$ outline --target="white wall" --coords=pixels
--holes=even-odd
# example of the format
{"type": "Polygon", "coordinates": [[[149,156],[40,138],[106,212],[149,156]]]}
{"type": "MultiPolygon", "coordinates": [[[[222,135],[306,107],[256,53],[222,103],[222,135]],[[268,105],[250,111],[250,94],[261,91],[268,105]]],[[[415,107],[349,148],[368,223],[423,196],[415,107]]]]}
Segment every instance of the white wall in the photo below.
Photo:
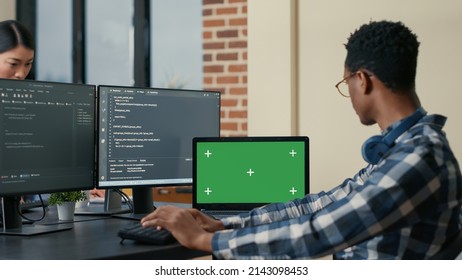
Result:
{"type": "MultiPolygon", "coordinates": [[[[417,72],[417,91],[424,107],[431,113],[440,113],[448,116],[446,131],[457,158],[462,162],[462,110],[458,108],[462,105],[462,33],[459,28],[462,24],[462,1],[455,0],[433,1],[405,0],[374,1],[366,0],[338,1],[312,0],[291,0],[296,2],[298,17],[296,45],[298,63],[296,73],[290,73],[296,77],[292,86],[296,90],[295,97],[299,102],[296,134],[309,136],[311,141],[311,191],[315,192],[327,189],[342,182],[344,178],[351,176],[364,165],[360,152],[361,145],[369,136],[380,133],[377,126],[365,127],[361,125],[351,106],[350,100],[339,95],[334,86],[343,77],[343,64],[346,53],[344,46],[349,34],[362,24],[374,20],[400,20],[408,26],[416,33],[421,44],[417,72]]],[[[297,109],[292,107],[290,113],[276,109],[280,106],[266,99],[278,93],[278,99],[285,100],[294,98],[294,93],[282,92],[269,92],[271,87],[264,92],[253,90],[267,80],[278,81],[280,73],[275,71],[271,72],[268,66],[252,57],[251,53],[258,53],[264,47],[266,52],[277,51],[272,47],[278,38],[269,38],[259,34],[270,32],[271,25],[250,23],[277,19],[281,10],[287,9],[292,1],[279,1],[267,7],[266,0],[250,0],[248,12],[249,21],[249,135],[265,134],[269,131],[287,134],[287,123],[273,121],[276,114],[284,120],[297,109]],[[262,70],[266,73],[264,80],[259,74],[262,70]],[[259,45],[259,50],[252,49],[259,45]]],[[[275,32],[275,34],[290,34],[291,30],[275,32]]],[[[281,35],[280,40],[287,42],[287,38],[281,35]]],[[[277,69],[277,65],[271,65],[272,70],[277,69]]]]}
{"type": "Polygon", "coordinates": [[[258,11],[255,16],[248,15],[248,30],[256,33],[248,35],[248,56],[252,62],[248,64],[248,72],[252,73],[254,82],[248,84],[248,92],[257,93],[248,95],[248,106],[253,105],[253,109],[248,109],[248,118],[254,121],[248,123],[248,135],[261,135],[292,134],[296,127],[296,84],[294,80],[296,73],[295,62],[296,58],[296,34],[294,28],[295,1],[265,0],[256,1],[250,0],[248,4],[248,11],[258,11]]]}
{"type": "Polygon", "coordinates": [[[15,0],[0,0],[0,21],[2,21],[10,19],[15,19],[15,11],[16,13],[15,6],[15,0]]]}

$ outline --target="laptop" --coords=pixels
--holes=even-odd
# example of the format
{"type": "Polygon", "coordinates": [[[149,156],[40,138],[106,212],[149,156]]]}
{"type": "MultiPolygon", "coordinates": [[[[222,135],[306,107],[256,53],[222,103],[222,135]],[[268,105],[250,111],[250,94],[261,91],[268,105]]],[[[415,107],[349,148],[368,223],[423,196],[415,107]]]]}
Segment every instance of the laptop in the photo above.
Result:
{"type": "Polygon", "coordinates": [[[275,137],[262,136],[258,137],[199,137],[193,138],[193,167],[192,206],[215,218],[221,218],[242,213],[270,203],[281,203],[302,197],[309,193],[309,138],[305,136],[279,136],[275,137]]]}

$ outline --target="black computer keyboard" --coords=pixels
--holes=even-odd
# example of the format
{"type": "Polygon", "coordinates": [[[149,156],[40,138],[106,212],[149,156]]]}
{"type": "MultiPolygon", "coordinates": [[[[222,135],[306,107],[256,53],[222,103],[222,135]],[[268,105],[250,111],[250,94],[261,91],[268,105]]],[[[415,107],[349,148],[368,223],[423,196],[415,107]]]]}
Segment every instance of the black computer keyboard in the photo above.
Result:
{"type": "Polygon", "coordinates": [[[146,228],[142,227],[140,223],[136,223],[135,225],[122,229],[118,232],[118,236],[122,238],[121,243],[126,239],[132,240],[143,243],[158,245],[163,245],[170,244],[176,241],[172,234],[168,231],[164,229],[159,230],[153,227],[148,227],[146,228]]]}

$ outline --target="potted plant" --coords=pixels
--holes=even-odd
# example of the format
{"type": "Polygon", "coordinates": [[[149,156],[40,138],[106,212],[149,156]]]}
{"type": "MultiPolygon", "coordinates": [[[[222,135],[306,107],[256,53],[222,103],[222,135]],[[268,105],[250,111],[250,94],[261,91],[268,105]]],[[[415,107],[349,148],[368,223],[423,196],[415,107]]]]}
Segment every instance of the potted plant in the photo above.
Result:
{"type": "Polygon", "coordinates": [[[75,210],[76,202],[81,201],[87,199],[87,193],[80,191],[72,191],[70,192],[63,192],[51,193],[48,201],[50,205],[57,205],[58,219],[64,221],[72,221],[74,218],[74,214],[75,210]]]}

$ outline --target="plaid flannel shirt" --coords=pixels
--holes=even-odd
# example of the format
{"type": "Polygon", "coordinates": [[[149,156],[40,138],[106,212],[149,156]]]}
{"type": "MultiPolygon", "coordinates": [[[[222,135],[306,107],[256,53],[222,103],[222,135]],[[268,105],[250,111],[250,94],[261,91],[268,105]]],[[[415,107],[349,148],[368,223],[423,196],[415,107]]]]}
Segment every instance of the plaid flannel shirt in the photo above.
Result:
{"type": "MultiPolygon", "coordinates": [[[[446,121],[445,117],[438,115],[427,115],[395,140],[395,144],[383,157],[377,165],[370,165],[328,192],[310,194],[300,199],[281,204],[270,204],[240,216],[232,217],[222,220],[226,229],[215,233],[212,240],[213,254],[218,259],[291,259],[316,258],[332,254],[339,259],[427,259],[436,253],[461,230],[462,181],[460,169],[442,129],[446,121]]],[[[388,132],[397,127],[400,122],[396,122],[383,133],[388,132]]]]}

